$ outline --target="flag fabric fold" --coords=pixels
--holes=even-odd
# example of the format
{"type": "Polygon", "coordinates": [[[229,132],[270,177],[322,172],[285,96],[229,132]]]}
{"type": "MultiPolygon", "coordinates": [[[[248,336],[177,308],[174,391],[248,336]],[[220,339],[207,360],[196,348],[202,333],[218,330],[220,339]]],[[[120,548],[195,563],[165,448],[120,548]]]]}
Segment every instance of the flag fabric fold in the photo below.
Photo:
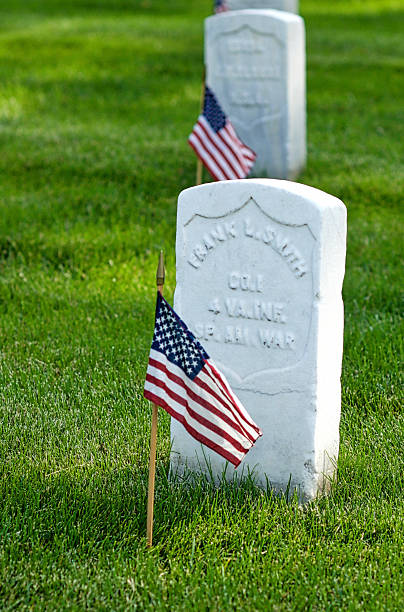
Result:
{"type": "Polygon", "coordinates": [[[164,298],[158,292],[154,334],[149,359],[143,396],[165,409],[171,416],[181,422],[188,433],[200,442],[216,452],[237,467],[245,455],[262,433],[231,389],[223,374],[219,371],[202,346],[164,298]]]}
{"type": "Polygon", "coordinates": [[[206,85],[203,111],[199,117],[188,139],[190,145],[209,172],[217,180],[229,180],[246,178],[255,162],[256,156],[255,152],[246,145],[240,141],[233,126],[222,110],[216,97],[210,88],[206,85]]]}

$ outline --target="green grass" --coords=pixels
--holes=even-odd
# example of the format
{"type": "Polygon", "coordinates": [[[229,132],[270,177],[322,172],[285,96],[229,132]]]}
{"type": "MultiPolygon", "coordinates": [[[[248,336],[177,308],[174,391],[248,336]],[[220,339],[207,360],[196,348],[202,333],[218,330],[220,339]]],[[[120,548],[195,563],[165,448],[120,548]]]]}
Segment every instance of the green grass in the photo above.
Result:
{"type": "Polygon", "coordinates": [[[154,549],[147,552],[144,541],[150,407],[141,394],[153,322],[157,249],[165,248],[167,259],[167,295],[171,299],[175,283],[174,258],[176,199],[180,190],[193,184],[196,162],[185,140],[198,113],[202,55],[202,23],[212,7],[210,1],[160,0],[9,0],[0,5],[0,399],[0,609],[5,610],[400,610],[403,605],[403,419],[401,410],[400,365],[403,332],[400,297],[401,204],[404,188],[403,37],[404,6],[400,0],[301,1],[301,9],[307,25],[309,166],[300,180],[342,198],[348,207],[349,231],[344,297],[346,313],[341,442],[337,482],[329,496],[303,508],[255,489],[251,482],[216,489],[203,480],[184,488],[168,481],[169,417],[160,415],[154,549]]]}

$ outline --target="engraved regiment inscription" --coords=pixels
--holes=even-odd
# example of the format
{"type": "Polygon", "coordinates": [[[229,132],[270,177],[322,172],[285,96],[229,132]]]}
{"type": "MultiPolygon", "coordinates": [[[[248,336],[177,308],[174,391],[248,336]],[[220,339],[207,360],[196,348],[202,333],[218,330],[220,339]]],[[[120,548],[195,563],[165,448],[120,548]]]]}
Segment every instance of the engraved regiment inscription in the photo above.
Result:
{"type": "MultiPolygon", "coordinates": [[[[311,271],[311,249],[314,239],[307,226],[288,226],[268,217],[251,197],[242,207],[223,218],[211,218],[195,215],[185,228],[186,259],[197,284],[211,287],[196,305],[191,294],[193,318],[188,322],[192,331],[209,352],[209,345],[215,343],[215,359],[231,369],[233,364],[239,378],[244,379],[257,370],[257,361],[263,371],[292,366],[302,358],[310,326],[312,276],[311,271]],[[247,357],[252,350],[255,355],[254,361],[247,357]],[[258,349],[261,353],[260,360],[255,356],[258,349]]],[[[183,296],[185,308],[188,296],[183,296]]]]}

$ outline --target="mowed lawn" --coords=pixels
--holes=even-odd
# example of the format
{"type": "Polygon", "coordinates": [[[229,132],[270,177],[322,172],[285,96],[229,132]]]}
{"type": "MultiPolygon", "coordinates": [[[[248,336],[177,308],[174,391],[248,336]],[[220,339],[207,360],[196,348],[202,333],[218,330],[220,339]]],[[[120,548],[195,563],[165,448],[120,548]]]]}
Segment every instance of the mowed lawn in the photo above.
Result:
{"type": "Polygon", "coordinates": [[[301,12],[306,21],[308,64],[308,167],[299,180],[340,197],[348,207],[348,248],[344,296],[346,312],[339,478],[330,495],[303,508],[255,488],[252,482],[216,489],[202,480],[189,487],[169,482],[169,416],[160,412],[154,549],[145,547],[145,517],[151,408],[141,395],[154,317],[156,261],[159,248],[165,248],[167,263],[166,295],[171,299],[175,284],[175,231],[177,194],[195,183],[195,158],[185,140],[198,114],[203,51],[203,20],[211,11],[211,0],[7,0],[0,4],[0,610],[367,610],[400,610],[403,605],[403,425],[400,362],[403,332],[400,296],[404,141],[403,4],[400,0],[301,0],[301,12]]]}

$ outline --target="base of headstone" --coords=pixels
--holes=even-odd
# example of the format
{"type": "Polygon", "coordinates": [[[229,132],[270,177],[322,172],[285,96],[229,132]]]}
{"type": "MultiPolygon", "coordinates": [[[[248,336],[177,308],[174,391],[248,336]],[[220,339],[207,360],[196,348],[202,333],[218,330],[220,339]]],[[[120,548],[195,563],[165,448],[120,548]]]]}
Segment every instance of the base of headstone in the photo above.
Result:
{"type": "Polygon", "coordinates": [[[186,469],[211,473],[218,482],[225,471],[227,479],[250,472],[258,485],[291,494],[296,491],[302,500],[310,500],[325,491],[335,476],[339,442],[340,390],[343,332],[343,306],[341,294],[345,262],[346,227],[346,207],[337,198],[302,184],[265,179],[208,183],[182,191],[179,197],[177,223],[177,284],[174,301],[174,307],[227,378],[232,388],[263,433],[236,471],[217,454],[196,442],[177,421],[172,420],[172,472],[181,473],[186,469]]]}

